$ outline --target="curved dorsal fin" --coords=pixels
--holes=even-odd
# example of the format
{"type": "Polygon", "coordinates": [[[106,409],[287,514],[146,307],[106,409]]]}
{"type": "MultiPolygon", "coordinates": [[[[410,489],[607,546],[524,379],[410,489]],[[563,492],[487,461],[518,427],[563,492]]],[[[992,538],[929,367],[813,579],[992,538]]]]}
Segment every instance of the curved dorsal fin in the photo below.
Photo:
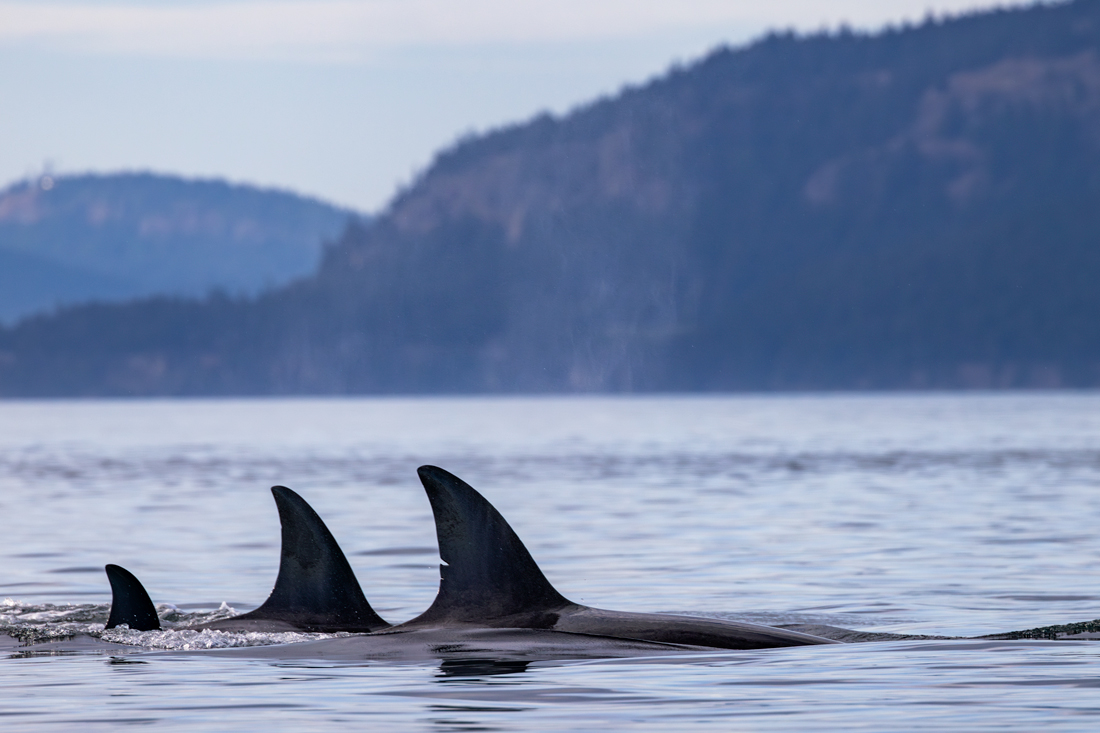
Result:
{"type": "Polygon", "coordinates": [[[146,631],[160,629],[160,621],[150,597],[138,579],[132,573],[117,565],[109,564],[104,567],[112,589],[112,602],[109,617],[105,629],[111,629],[124,624],[133,630],[146,631]]]}
{"type": "Polygon", "coordinates": [[[483,623],[520,614],[548,614],[570,604],[547,580],[520,539],[496,509],[474,489],[453,474],[433,466],[421,466],[418,472],[431,504],[435,520],[442,566],[439,592],[431,607],[415,621],[436,622],[445,621],[483,623]]]}
{"type": "Polygon", "coordinates": [[[286,487],[276,486],[271,488],[280,515],[282,544],[279,570],[275,585],[268,599],[258,608],[237,618],[282,620],[307,630],[368,632],[386,628],[390,625],[379,617],[367,601],[348,561],[325,524],[311,507],[298,494],[286,487]]]}

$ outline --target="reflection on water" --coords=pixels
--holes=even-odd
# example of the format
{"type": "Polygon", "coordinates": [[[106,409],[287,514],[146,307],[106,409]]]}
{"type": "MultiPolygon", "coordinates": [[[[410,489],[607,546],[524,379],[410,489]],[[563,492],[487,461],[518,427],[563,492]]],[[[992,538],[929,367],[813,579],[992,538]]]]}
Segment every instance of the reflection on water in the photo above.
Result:
{"type": "MultiPolygon", "coordinates": [[[[0,624],[19,625],[28,639],[92,629],[104,622],[109,592],[102,564],[119,562],[140,576],[164,614],[175,620],[258,606],[270,591],[278,564],[278,520],[267,486],[289,484],[317,509],[345,550],[373,606],[392,623],[418,615],[434,597],[438,561],[429,507],[414,473],[417,464],[436,463],[465,477],[503,511],[554,584],[571,599],[605,608],[696,613],[765,623],[840,626],[871,634],[966,636],[1090,620],[1100,616],[1100,490],[1100,394],[692,398],[283,400],[0,403],[0,603],[0,624]]],[[[160,652],[57,655],[46,646],[0,648],[0,699],[5,725],[23,729],[113,728],[130,722],[193,729],[359,727],[506,730],[749,728],[756,730],[973,728],[1086,730],[1096,726],[1100,644],[1081,641],[894,641],[846,646],[567,663],[482,659],[425,664],[296,662],[160,652]]],[[[247,640],[231,636],[185,642],[225,646],[247,640]]],[[[162,648],[178,651],[184,637],[163,637],[162,648]]]]}
{"type": "Polygon", "coordinates": [[[441,661],[438,677],[442,679],[493,676],[515,674],[525,672],[529,665],[530,661],[510,660],[476,659],[451,659],[441,661]]]}

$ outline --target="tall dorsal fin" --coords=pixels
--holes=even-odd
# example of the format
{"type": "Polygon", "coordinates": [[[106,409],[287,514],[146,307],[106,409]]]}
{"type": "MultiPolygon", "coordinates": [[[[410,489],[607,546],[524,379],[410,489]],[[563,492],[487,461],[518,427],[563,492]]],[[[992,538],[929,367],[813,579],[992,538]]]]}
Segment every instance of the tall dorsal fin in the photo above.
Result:
{"type": "Polygon", "coordinates": [[[279,570],[275,585],[268,599],[258,608],[237,618],[282,620],[307,630],[368,632],[386,628],[390,625],[379,617],[368,602],[344,554],[321,518],[298,494],[286,487],[276,486],[271,488],[280,515],[282,544],[279,570]]]}
{"type": "Polygon", "coordinates": [[[109,564],[104,567],[112,589],[112,602],[109,617],[105,629],[111,629],[124,624],[134,630],[144,631],[160,629],[160,621],[150,597],[138,579],[132,573],[117,565],[109,564]]]}
{"type": "Polygon", "coordinates": [[[548,581],[516,534],[497,510],[473,488],[445,470],[432,466],[421,466],[418,472],[431,504],[435,520],[442,566],[439,592],[431,607],[415,621],[435,622],[446,621],[490,623],[495,619],[523,614],[547,614],[570,604],[548,581]]]}

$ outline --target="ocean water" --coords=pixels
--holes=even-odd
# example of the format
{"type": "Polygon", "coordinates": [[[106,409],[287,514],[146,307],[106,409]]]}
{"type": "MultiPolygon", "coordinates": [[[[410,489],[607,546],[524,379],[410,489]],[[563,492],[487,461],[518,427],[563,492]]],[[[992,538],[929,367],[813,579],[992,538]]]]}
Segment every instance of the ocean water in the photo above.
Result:
{"type": "Polygon", "coordinates": [[[457,731],[738,729],[759,730],[1095,730],[1100,724],[1100,640],[890,640],[846,645],[605,660],[325,661],[282,652],[309,635],[117,634],[98,641],[110,594],[103,564],[119,563],[139,576],[168,621],[254,609],[269,593],[278,567],[279,523],[268,486],[289,485],[314,506],[341,543],[376,611],[395,624],[428,607],[439,579],[431,512],[414,470],[424,462],[442,466],[469,481],[502,511],[557,589],[574,601],[620,610],[691,613],[768,623],[810,623],[897,634],[965,637],[1097,619],[1100,609],[1100,393],[1014,394],[0,402],[0,628],[26,642],[0,645],[0,729],[11,730],[113,729],[130,725],[198,730],[363,728],[457,731]],[[208,648],[263,644],[263,654],[237,656],[208,648]]]}

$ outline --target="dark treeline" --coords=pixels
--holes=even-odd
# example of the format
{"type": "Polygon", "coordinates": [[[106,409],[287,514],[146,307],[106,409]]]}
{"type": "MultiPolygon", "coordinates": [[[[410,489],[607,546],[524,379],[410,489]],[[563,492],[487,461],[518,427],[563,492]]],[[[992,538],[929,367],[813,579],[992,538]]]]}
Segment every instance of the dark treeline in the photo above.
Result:
{"type": "Polygon", "coordinates": [[[676,390],[1075,386],[1100,384],[1100,2],[1079,2],[983,13],[874,34],[772,35],[744,49],[716,51],[698,63],[557,118],[546,116],[462,142],[447,150],[370,225],[354,225],[327,251],[316,275],[256,299],[162,300],[68,309],[0,333],[0,392],[10,395],[338,393],[476,391],[676,390]]]}

